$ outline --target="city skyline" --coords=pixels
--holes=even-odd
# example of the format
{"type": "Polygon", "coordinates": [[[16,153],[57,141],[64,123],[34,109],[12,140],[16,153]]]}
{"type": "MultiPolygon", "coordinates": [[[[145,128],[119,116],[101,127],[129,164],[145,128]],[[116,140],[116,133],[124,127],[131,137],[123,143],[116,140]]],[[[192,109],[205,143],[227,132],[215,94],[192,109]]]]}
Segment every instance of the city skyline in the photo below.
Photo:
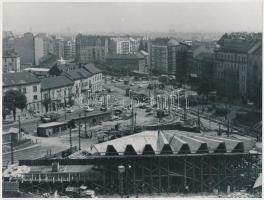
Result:
{"type": "Polygon", "coordinates": [[[196,3],[191,2],[185,3],[178,2],[172,3],[98,3],[91,2],[65,3],[35,3],[3,3],[3,30],[19,33],[31,31],[35,33],[40,32],[70,32],[106,33],[151,32],[166,32],[170,31],[181,32],[240,32],[244,31],[251,32],[258,32],[262,31],[262,1],[245,1],[239,2],[220,2],[208,3],[204,2],[196,3]],[[234,16],[234,7],[236,8],[234,16]],[[46,16],[47,10],[49,14],[46,16]]]}

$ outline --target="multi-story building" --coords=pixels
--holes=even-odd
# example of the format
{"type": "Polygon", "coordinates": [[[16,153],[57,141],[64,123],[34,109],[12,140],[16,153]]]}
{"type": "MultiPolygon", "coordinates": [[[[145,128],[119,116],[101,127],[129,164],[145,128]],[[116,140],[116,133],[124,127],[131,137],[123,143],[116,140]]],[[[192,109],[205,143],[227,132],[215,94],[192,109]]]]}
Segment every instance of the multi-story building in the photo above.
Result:
{"type": "Polygon", "coordinates": [[[78,34],[76,37],[76,60],[82,63],[89,63],[102,62],[107,54],[108,54],[108,44],[109,42],[108,37],[102,36],[98,36],[86,35],[78,34]]]}
{"type": "Polygon", "coordinates": [[[140,65],[139,68],[139,72],[149,72],[148,59],[149,61],[149,55],[146,51],[142,50],[139,52],[144,58],[144,66],[140,65]]]}
{"type": "Polygon", "coordinates": [[[85,69],[83,68],[78,68],[80,69],[76,69],[66,72],[62,73],[69,78],[74,82],[74,86],[72,91],[74,96],[74,100],[80,104],[80,103],[84,103],[83,93],[84,94],[85,94],[90,91],[87,91],[93,88],[92,87],[92,74],[85,69]]]}
{"type": "Polygon", "coordinates": [[[59,58],[65,58],[64,51],[64,40],[61,38],[56,38],[55,41],[55,55],[59,58]]]}
{"type": "Polygon", "coordinates": [[[71,79],[66,76],[52,76],[54,77],[49,77],[40,79],[41,89],[41,94],[42,108],[42,112],[47,111],[55,111],[66,106],[69,102],[72,97],[73,93],[73,89],[74,83],[71,79]],[[50,102],[46,104],[45,106],[45,102],[50,102]],[[47,107],[48,109],[46,110],[46,105],[47,107]]]}
{"type": "MultiPolygon", "coordinates": [[[[239,99],[245,101],[248,99],[248,89],[255,78],[252,72],[252,68],[257,65],[251,62],[251,57],[253,60],[257,57],[259,61],[262,60],[261,53],[257,53],[262,51],[261,34],[232,33],[230,34],[224,34],[218,42],[219,46],[215,51],[215,62],[216,68],[215,73],[215,77],[217,92],[220,95],[225,96],[231,99],[239,99]]],[[[259,69],[263,66],[258,61],[259,69]]]]}
{"type": "Polygon", "coordinates": [[[7,52],[12,51],[14,50],[15,40],[13,33],[10,31],[3,31],[3,35],[2,44],[3,52],[7,52]]]}
{"type": "Polygon", "coordinates": [[[139,40],[135,39],[131,37],[113,37],[115,38],[111,38],[109,46],[109,52],[112,54],[132,54],[138,52],[139,48],[139,40]]]}
{"type": "Polygon", "coordinates": [[[262,100],[261,95],[262,97],[262,46],[250,54],[248,57],[248,67],[247,86],[247,91],[248,99],[256,103],[258,106],[261,105],[262,100]]]}
{"type": "Polygon", "coordinates": [[[64,58],[67,59],[71,59],[75,58],[76,54],[76,49],[75,38],[71,38],[70,40],[65,40],[64,43],[64,58]]]}
{"type": "Polygon", "coordinates": [[[180,82],[180,80],[185,74],[186,52],[189,47],[185,44],[180,43],[176,40],[175,39],[163,38],[158,38],[154,40],[153,40],[150,45],[150,60],[151,70],[153,73],[162,74],[171,74],[176,75],[176,77],[180,82]]]}
{"type": "Polygon", "coordinates": [[[8,73],[3,75],[3,89],[4,93],[9,90],[18,90],[24,93],[27,99],[27,105],[26,110],[37,111],[41,111],[41,101],[40,90],[41,92],[40,86],[41,88],[39,79],[35,77],[32,73],[28,72],[19,72],[15,73],[8,73]]]}
{"type": "Polygon", "coordinates": [[[49,50],[48,49],[48,42],[46,37],[41,35],[38,35],[34,37],[34,46],[35,54],[34,52],[35,58],[35,64],[38,65],[39,65],[39,62],[42,57],[48,55],[49,50]]]}
{"type": "Polygon", "coordinates": [[[3,73],[19,72],[21,71],[20,64],[20,58],[16,52],[3,52],[3,57],[2,62],[3,60],[2,67],[3,73]]]}
{"type": "Polygon", "coordinates": [[[92,91],[90,92],[102,91],[102,71],[96,67],[93,63],[88,63],[90,64],[86,64],[83,68],[89,72],[90,74],[91,72],[91,78],[90,76],[88,87],[85,88],[88,89],[88,88],[92,91]]]}
{"type": "Polygon", "coordinates": [[[132,73],[134,71],[139,71],[145,69],[145,58],[142,54],[138,53],[136,54],[123,54],[107,55],[106,58],[106,65],[109,71],[110,69],[112,73],[113,72],[118,74],[128,75],[132,73]]]}
{"type": "Polygon", "coordinates": [[[199,79],[202,79],[213,80],[214,71],[214,66],[213,53],[206,52],[202,52],[194,57],[192,63],[191,71],[190,75],[193,75],[199,79]]]}
{"type": "Polygon", "coordinates": [[[24,33],[22,37],[16,37],[15,40],[14,48],[15,52],[19,55],[22,68],[26,68],[23,66],[30,66],[34,65],[34,37],[32,33],[28,32],[29,33],[24,33]]]}
{"type": "MultiPolygon", "coordinates": [[[[202,71],[198,70],[201,68],[199,67],[200,65],[202,69],[203,67],[203,65],[208,62],[212,62],[211,59],[212,53],[213,55],[213,50],[211,50],[202,45],[193,45],[187,50],[186,59],[186,71],[187,75],[193,77],[195,76],[200,77],[205,75],[206,74],[202,75],[202,71]],[[203,62],[203,58],[205,59],[204,64],[203,62]],[[209,58],[210,56],[210,60],[209,58]]],[[[213,71],[213,66],[211,66],[211,67],[213,71]]],[[[206,65],[207,67],[207,64],[206,65]]]]}

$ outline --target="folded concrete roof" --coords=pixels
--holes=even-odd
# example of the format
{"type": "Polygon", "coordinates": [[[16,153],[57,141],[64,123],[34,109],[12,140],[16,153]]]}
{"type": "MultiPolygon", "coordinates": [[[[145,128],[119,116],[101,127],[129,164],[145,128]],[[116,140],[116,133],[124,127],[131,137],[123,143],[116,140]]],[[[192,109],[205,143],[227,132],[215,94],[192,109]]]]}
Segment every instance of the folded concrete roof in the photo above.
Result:
{"type": "MultiPolygon", "coordinates": [[[[248,142],[245,140],[241,141],[241,140],[231,138],[214,136],[204,135],[206,134],[188,132],[175,130],[167,130],[165,131],[160,131],[158,134],[158,131],[146,131],[139,133],[112,140],[98,144],[93,145],[92,148],[87,150],[90,154],[97,155],[105,156],[110,155],[131,155],[162,154],[193,154],[228,153],[243,153],[247,151],[244,147],[244,142],[248,142]]],[[[71,156],[71,158],[79,158],[78,155],[80,152],[75,153],[77,154],[71,156]]]]}

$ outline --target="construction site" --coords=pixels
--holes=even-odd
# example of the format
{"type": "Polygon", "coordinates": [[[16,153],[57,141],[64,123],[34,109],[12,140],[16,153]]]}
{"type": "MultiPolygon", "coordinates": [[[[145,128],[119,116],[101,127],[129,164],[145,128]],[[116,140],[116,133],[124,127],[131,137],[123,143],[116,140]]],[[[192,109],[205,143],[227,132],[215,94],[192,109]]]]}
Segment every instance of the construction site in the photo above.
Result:
{"type": "Polygon", "coordinates": [[[255,141],[249,139],[241,136],[236,139],[224,136],[218,136],[213,133],[196,133],[174,130],[158,130],[156,131],[145,131],[98,144],[93,145],[88,149],[81,150],[74,153],[65,158],[58,156],[54,158],[31,160],[20,160],[18,166],[10,166],[4,173],[4,180],[10,183],[15,182],[15,184],[19,183],[19,189],[23,191],[45,191],[49,193],[53,193],[57,190],[62,195],[70,186],[79,187],[85,185],[86,187],[95,191],[99,194],[106,194],[111,195],[118,194],[122,197],[132,195],[138,196],[139,195],[155,193],[200,193],[204,192],[209,193],[218,192],[229,193],[234,191],[251,190],[256,180],[261,172],[260,153],[253,150],[255,141]]]}
{"type": "Polygon", "coordinates": [[[9,165],[3,172],[3,197],[30,197],[25,195],[31,194],[31,197],[95,197],[130,197],[171,196],[175,197],[185,195],[222,197],[260,197],[262,185],[261,176],[262,167],[261,162],[261,148],[257,143],[261,143],[254,133],[249,136],[233,130],[230,123],[215,121],[200,114],[200,110],[195,111],[188,109],[186,96],[183,102],[183,109],[179,108],[179,99],[172,99],[178,105],[174,111],[168,101],[157,101],[157,108],[152,108],[152,117],[147,118],[145,113],[149,108],[140,103],[138,108],[134,105],[132,96],[129,92],[129,103],[131,108],[125,111],[130,117],[124,121],[113,122],[111,119],[118,109],[103,114],[92,116],[97,118],[78,117],[68,121],[65,131],[60,131],[59,136],[55,135],[53,140],[62,137],[63,133],[67,134],[69,129],[69,148],[60,152],[35,159],[19,159],[18,163],[9,165]],[[81,145],[83,138],[82,127],[84,127],[84,136],[87,136],[87,132],[91,130],[97,138],[81,145]],[[90,123],[99,124],[100,130],[86,125],[90,123]],[[72,141],[73,133],[78,145],[74,146],[72,141]],[[115,128],[108,130],[106,127],[115,124],[115,128]],[[169,109],[165,109],[167,103],[169,109]]]}

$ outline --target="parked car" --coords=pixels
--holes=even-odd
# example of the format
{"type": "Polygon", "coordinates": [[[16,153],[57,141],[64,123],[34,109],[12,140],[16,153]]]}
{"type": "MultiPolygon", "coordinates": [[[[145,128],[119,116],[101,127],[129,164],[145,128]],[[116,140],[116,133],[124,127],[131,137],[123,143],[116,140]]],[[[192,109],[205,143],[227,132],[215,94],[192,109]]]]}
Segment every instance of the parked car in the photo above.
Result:
{"type": "Polygon", "coordinates": [[[74,111],[74,110],[69,108],[65,111],[68,113],[73,113],[74,111]]]}
{"type": "Polygon", "coordinates": [[[106,106],[102,106],[100,109],[100,111],[107,111],[107,107],[106,106]]]}
{"type": "Polygon", "coordinates": [[[88,106],[84,107],[84,109],[85,112],[90,112],[94,111],[94,109],[88,106]]]}

